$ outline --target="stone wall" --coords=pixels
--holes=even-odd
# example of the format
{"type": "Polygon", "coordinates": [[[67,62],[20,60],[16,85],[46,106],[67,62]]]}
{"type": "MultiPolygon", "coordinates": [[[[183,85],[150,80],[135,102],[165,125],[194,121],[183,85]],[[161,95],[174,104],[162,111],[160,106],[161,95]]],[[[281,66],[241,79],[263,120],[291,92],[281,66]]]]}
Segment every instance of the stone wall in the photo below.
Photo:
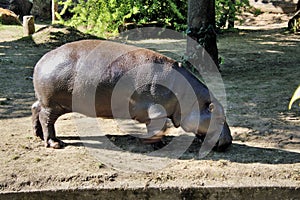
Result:
{"type": "Polygon", "coordinates": [[[260,187],[210,187],[188,188],[175,188],[126,188],[98,189],[77,189],[49,191],[44,190],[6,193],[0,194],[0,198],[8,200],[13,199],[24,199],[29,200],[42,199],[46,200],[59,199],[69,199],[96,200],[101,199],[105,200],[118,199],[159,199],[171,200],[194,199],[226,200],[239,199],[259,199],[270,200],[293,199],[299,199],[299,187],[260,187]]]}

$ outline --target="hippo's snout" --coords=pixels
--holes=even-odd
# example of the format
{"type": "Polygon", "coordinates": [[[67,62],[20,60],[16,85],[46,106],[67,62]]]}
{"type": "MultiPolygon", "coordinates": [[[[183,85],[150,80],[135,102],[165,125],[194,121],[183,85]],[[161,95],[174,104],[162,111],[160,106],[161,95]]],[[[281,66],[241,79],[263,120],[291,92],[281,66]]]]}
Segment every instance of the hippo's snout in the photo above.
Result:
{"type": "Polygon", "coordinates": [[[194,132],[197,137],[203,141],[208,135],[207,141],[212,145],[214,145],[213,150],[221,152],[226,150],[232,143],[232,139],[231,132],[227,123],[223,107],[219,102],[215,101],[210,103],[204,108],[200,111],[200,117],[198,112],[194,111],[198,109],[193,109],[193,111],[186,116],[182,121],[181,126],[185,131],[190,132],[194,132]],[[217,134],[219,138],[215,138],[216,134],[217,134]]]}
{"type": "Polygon", "coordinates": [[[225,122],[221,133],[218,141],[213,149],[213,150],[221,152],[223,152],[228,149],[228,148],[232,143],[232,139],[231,132],[227,123],[225,122]]]}
{"type": "Polygon", "coordinates": [[[232,143],[232,139],[231,132],[227,123],[225,115],[224,110],[221,104],[217,102],[216,102],[209,104],[209,109],[212,114],[213,112],[213,123],[212,121],[213,127],[220,127],[215,129],[219,132],[222,127],[222,130],[218,140],[216,144],[213,149],[213,150],[221,152],[225,151],[232,143]],[[221,126],[221,127],[219,126],[220,124],[221,126]],[[215,122],[215,126],[214,124],[215,122]]]}

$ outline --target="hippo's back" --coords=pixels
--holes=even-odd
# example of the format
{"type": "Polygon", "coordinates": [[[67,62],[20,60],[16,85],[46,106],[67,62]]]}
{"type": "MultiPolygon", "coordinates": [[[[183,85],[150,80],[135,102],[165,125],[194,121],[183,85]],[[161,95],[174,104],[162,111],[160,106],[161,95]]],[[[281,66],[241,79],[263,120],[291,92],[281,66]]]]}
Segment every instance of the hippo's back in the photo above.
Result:
{"type": "Polygon", "coordinates": [[[50,107],[60,101],[69,100],[72,94],[74,77],[76,72],[76,66],[81,58],[89,52],[94,48],[102,42],[96,40],[94,41],[85,41],[69,43],[49,52],[42,57],[36,65],[34,70],[33,81],[36,95],[40,102],[44,107],[50,107]]]}
{"type": "MultiPolygon", "coordinates": [[[[34,84],[36,95],[43,107],[55,108],[63,108],[67,112],[72,111],[72,95],[78,94],[83,98],[87,91],[94,87],[98,87],[96,96],[101,103],[110,104],[110,97],[114,86],[117,82],[125,73],[134,68],[152,63],[161,63],[171,66],[175,61],[153,51],[133,46],[108,41],[96,40],[84,40],[66,44],[44,55],[37,64],[34,71],[34,84]]],[[[132,78],[138,80],[138,78],[134,77],[132,78]]],[[[82,99],[83,102],[87,99],[82,99]]]]}

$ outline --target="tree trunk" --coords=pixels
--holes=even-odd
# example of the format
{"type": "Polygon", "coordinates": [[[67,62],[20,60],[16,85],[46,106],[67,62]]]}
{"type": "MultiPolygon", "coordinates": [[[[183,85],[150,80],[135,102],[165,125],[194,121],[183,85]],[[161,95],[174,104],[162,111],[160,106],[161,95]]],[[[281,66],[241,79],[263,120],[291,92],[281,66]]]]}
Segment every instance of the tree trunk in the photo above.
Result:
{"type": "MultiPolygon", "coordinates": [[[[215,9],[215,0],[188,0],[188,30],[187,51],[187,55],[191,63],[206,63],[203,59],[208,59],[202,56],[206,54],[204,52],[204,48],[210,56],[214,63],[219,69],[218,56],[218,51],[216,41],[216,35],[215,28],[216,30],[215,9]],[[200,44],[203,48],[199,48],[200,44]],[[194,42],[197,41],[197,43],[194,42]]],[[[209,68],[212,66],[204,66],[201,64],[200,68],[209,68]]]]}
{"type": "Polygon", "coordinates": [[[51,15],[51,0],[34,0],[33,6],[31,14],[35,16],[35,19],[46,20],[51,20],[52,16],[51,15]]]}
{"type": "Polygon", "coordinates": [[[58,4],[57,0],[52,0],[51,6],[52,14],[52,23],[54,23],[57,19],[56,15],[55,14],[58,10],[58,4]]]}
{"type": "Polygon", "coordinates": [[[234,28],[234,24],[236,11],[235,6],[236,3],[235,0],[230,0],[229,6],[228,21],[228,29],[234,28]]]}
{"type": "Polygon", "coordinates": [[[34,18],[34,16],[30,15],[25,15],[27,16],[23,16],[23,35],[26,36],[32,35],[35,31],[34,18]]]}

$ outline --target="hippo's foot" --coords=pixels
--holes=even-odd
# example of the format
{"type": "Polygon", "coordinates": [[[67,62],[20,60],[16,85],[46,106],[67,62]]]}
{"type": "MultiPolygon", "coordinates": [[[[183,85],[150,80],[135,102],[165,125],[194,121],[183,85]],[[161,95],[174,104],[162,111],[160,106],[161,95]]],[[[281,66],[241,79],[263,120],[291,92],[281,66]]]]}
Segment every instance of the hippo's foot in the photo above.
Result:
{"type": "Polygon", "coordinates": [[[144,144],[152,144],[157,143],[162,141],[162,137],[164,136],[158,137],[154,136],[150,138],[143,138],[142,141],[144,144]]]}
{"type": "Polygon", "coordinates": [[[45,143],[45,147],[50,148],[48,147],[55,149],[59,149],[65,147],[66,145],[64,142],[56,138],[54,139],[50,139],[45,143]]]}
{"type": "Polygon", "coordinates": [[[160,131],[160,132],[148,138],[143,138],[142,141],[144,144],[152,144],[161,142],[163,137],[165,136],[166,132],[164,131],[160,131]]]}
{"type": "Polygon", "coordinates": [[[202,143],[203,143],[204,139],[205,139],[205,135],[202,135],[196,134],[196,138],[197,142],[202,143]]]}
{"type": "Polygon", "coordinates": [[[168,144],[169,144],[170,140],[173,140],[169,138],[168,138],[163,135],[159,137],[155,136],[154,138],[154,136],[150,138],[142,139],[142,141],[144,144],[151,145],[154,150],[158,150],[164,147],[168,144]]]}
{"type": "MultiPolygon", "coordinates": [[[[161,130],[157,132],[155,133],[157,134],[150,134],[148,135],[153,135],[147,138],[142,138],[142,142],[145,144],[153,144],[157,143],[162,142],[163,137],[167,134],[169,129],[168,128],[166,123],[164,127],[162,130],[161,130]]],[[[151,128],[147,127],[148,129],[148,133],[149,133],[149,129],[151,128]]]]}

